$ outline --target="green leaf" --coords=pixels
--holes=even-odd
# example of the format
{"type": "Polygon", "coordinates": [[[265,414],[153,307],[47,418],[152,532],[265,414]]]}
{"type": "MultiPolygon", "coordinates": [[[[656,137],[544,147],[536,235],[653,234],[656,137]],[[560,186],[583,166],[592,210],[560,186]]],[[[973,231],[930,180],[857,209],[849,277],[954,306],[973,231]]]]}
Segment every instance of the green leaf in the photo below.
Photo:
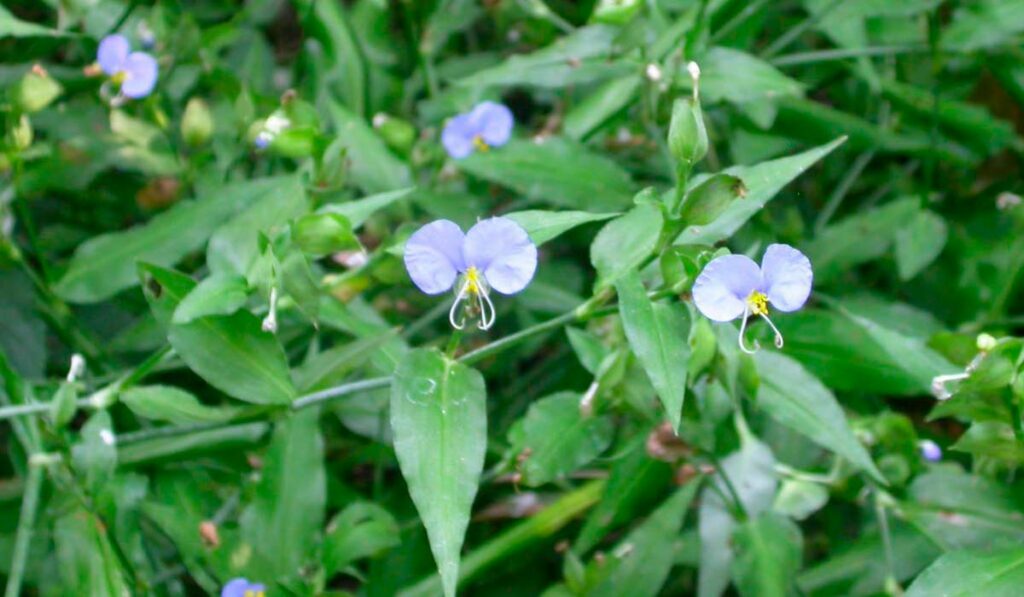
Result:
{"type": "Polygon", "coordinates": [[[513,56],[493,67],[482,70],[454,82],[458,85],[468,87],[513,86],[519,85],[546,88],[560,88],[625,75],[639,66],[623,62],[612,62],[607,59],[618,31],[614,26],[594,25],[580,28],[568,35],[557,39],[552,45],[529,54],[513,56]]]}
{"type": "Polygon", "coordinates": [[[373,503],[362,502],[351,504],[333,518],[327,528],[324,538],[322,561],[328,579],[360,559],[372,556],[401,544],[398,524],[388,511],[373,503]]]}
{"type": "Polygon", "coordinates": [[[65,504],[64,508],[56,509],[61,513],[53,524],[53,540],[55,544],[55,572],[59,574],[64,588],[73,587],[82,595],[130,595],[132,592],[124,576],[116,554],[110,542],[110,537],[98,519],[88,511],[72,504],[65,504]]]}
{"type": "Polygon", "coordinates": [[[938,257],[946,243],[948,232],[948,227],[944,218],[931,211],[924,210],[919,212],[897,232],[895,239],[895,253],[898,272],[901,279],[905,281],[914,277],[930,264],[938,257]]]}
{"type": "Polygon", "coordinates": [[[615,284],[619,279],[640,266],[657,248],[664,219],[659,208],[649,202],[635,206],[625,214],[605,224],[595,237],[590,249],[590,260],[599,274],[595,287],[599,289],[615,284]]]}
{"type": "Polygon", "coordinates": [[[365,60],[351,23],[348,12],[343,5],[334,3],[325,3],[314,0],[302,0],[297,3],[297,14],[304,16],[303,25],[309,36],[315,39],[322,45],[325,64],[322,87],[326,90],[334,90],[351,111],[357,114],[364,114],[366,110],[366,96],[367,76],[365,60]]]}
{"type": "Polygon", "coordinates": [[[527,210],[505,214],[505,216],[521,225],[527,232],[535,245],[539,246],[557,237],[571,229],[586,223],[606,220],[617,215],[613,213],[601,214],[578,211],[563,211],[527,210]]]}
{"type": "Polygon", "coordinates": [[[260,320],[246,310],[239,311],[229,316],[209,316],[181,325],[170,322],[172,313],[195,286],[195,282],[183,274],[151,265],[141,267],[145,280],[145,295],[154,314],[167,328],[168,340],[175,351],[190,368],[214,387],[240,400],[259,404],[288,403],[294,398],[295,391],[289,379],[288,366],[284,352],[274,335],[262,331],[260,320]]]}
{"type": "Polygon", "coordinates": [[[284,228],[288,220],[308,212],[309,208],[305,192],[298,177],[292,176],[272,193],[254,202],[244,211],[216,230],[209,242],[207,253],[207,265],[213,273],[246,275],[260,253],[259,236],[275,228],[284,228]]]}
{"type": "Polygon", "coordinates": [[[116,440],[110,415],[107,411],[102,410],[91,415],[81,430],[80,439],[72,448],[72,463],[75,470],[83,479],[86,486],[92,491],[98,491],[112,476],[118,460],[118,452],[116,446],[116,440]]]}
{"type": "Polygon", "coordinates": [[[552,137],[539,142],[514,139],[504,146],[485,152],[476,152],[464,159],[456,161],[459,168],[473,175],[512,189],[530,199],[572,209],[599,212],[618,211],[628,206],[635,190],[629,175],[615,162],[603,156],[592,153],[580,145],[560,137],[552,137]]]}
{"type": "Polygon", "coordinates": [[[509,430],[510,452],[513,459],[517,459],[517,469],[522,475],[522,481],[527,486],[538,486],[563,477],[590,462],[608,448],[613,436],[613,424],[607,416],[584,416],[580,410],[580,395],[574,392],[561,392],[540,399],[531,404],[526,414],[509,430]]]}
{"type": "Polygon", "coordinates": [[[316,213],[332,213],[346,217],[350,222],[353,229],[358,229],[374,213],[408,196],[413,192],[414,188],[406,188],[372,195],[361,199],[340,203],[329,204],[318,209],[316,213]]]}
{"type": "Polygon", "coordinates": [[[912,501],[901,503],[900,508],[906,519],[944,549],[994,549],[1019,546],[1024,540],[1024,523],[1019,515],[1024,503],[1012,489],[993,480],[945,468],[917,476],[910,486],[908,494],[912,501]]]}
{"type": "Polygon", "coordinates": [[[715,488],[707,487],[702,493],[699,515],[700,561],[698,576],[698,597],[716,597],[722,594],[728,586],[734,556],[732,542],[733,533],[737,525],[725,496],[733,495],[722,477],[730,480],[749,517],[756,517],[768,510],[772,503],[777,485],[774,469],[775,459],[771,451],[766,445],[751,437],[744,437],[740,450],[721,461],[722,474],[714,477],[715,488]]]}
{"type": "Polygon", "coordinates": [[[611,568],[602,582],[586,593],[590,597],[616,597],[626,595],[633,597],[654,597],[659,594],[674,563],[673,547],[677,540],[688,510],[701,483],[695,480],[677,490],[640,525],[629,534],[612,552],[612,556],[602,564],[611,568]]]}
{"type": "MultiPolygon", "coordinates": [[[[828,143],[811,149],[799,154],[765,162],[752,166],[736,166],[726,169],[725,173],[735,176],[742,180],[747,188],[747,196],[741,201],[734,201],[714,223],[701,227],[690,226],[679,235],[675,242],[683,244],[714,244],[730,237],[786,185],[831,152],[845,141],[845,136],[828,143]]],[[[697,177],[688,184],[688,188],[694,188],[703,181],[703,177],[697,177]]]]}
{"type": "Polygon", "coordinates": [[[772,507],[773,511],[783,514],[797,520],[804,520],[827,504],[829,500],[829,493],[827,488],[819,483],[797,479],[784,480],[779,490],[772,507]]]}
{"type": "Polygon", "coordinates": [[[446,597],[454,597],[459,565],[460,553],[483,466],[487,440],[486,390],[482,376],[475,370],[448,359],[437,351],[418,349],[408,353],[396,370],[391,392],[391,424],[394,437],[394,449],[413,501],[426,528],[432,551],[440,573],[446,597]]]}
{"type": "Polygon", "coordinates": [[[16,18],[5,6],[0,6],[0,39],[12,37],[15,38],[38,37],[68,37],[74,35],[70,33],[46,27],[27,21],[16,18]]]}
{"type": "Polygon", "coordinates": [[[920,208],[918,199],[909,197],[895,200],[881,207],[858,212],[827,228],[803,248],[814,265],[816,280],[827,283],[842,273],[856,265],[879,258],[889,250],[900,231],[906,228],[908,221],[914,220],[920,208]]]}
{"type": "Polygon", "coordinates": [[[211,423],[228,421],[239,414],[239,409],[230,407],[215,408],[200,403],[196,397],[188,392],[172,386],[152,385],[133,387],[121,393],[118,399],[139,416],[154,420],[167,421],[174,424],[211,423]]]}
{"type": "Polygon", "coordinates": [[[961,551],[946,553],[928,568],[922,572],[905,593],[906,597],[926,597],[936,595],[947,597],[970,597],[981,595],[988,597],[1011,597],[1020,594],[1021,586],[1024,586],[1024,549],[1018,547],[994,552],[980,551],[961,551]]]}
{"type": "Polygon", "coordinates": [[[792,593],[792,586],[801,561],[803,542],[799,527],[788,519],[776,513],[768,512],[756,518],[749,519],[739,526],[733,537],[737,554],[732,566],[733,579],[740,595],[744,597],[785,597],[792,593]]]}
{"type": "Polygon", "coordinates": [[[228,274],[213,274],[200,282],[180,303],[173,313],[172,324],[186,324],[196,319],[212,315],[229,315],[244,307],[248,299],[249,290],[245,277],[228,274]]]}
{"type": "Polygon", "coordinates": [[[255,556],[249,568],[261,578],[278,580],[303,574],[301,568],[312,557],[325,519],[326,497],[326,475],[324,467],[323,441],[319,427],[319,409],[311,408],[294,414],[277,424],[268,450],[263,460],[263,469],[252,500],[241,513],[239,523],[242,538],[252,549],[255,556]]]}
{"type": "Polygon", "coordinates": [[[619,310],[629,343],[656,390],[674,430],[678,431],[686,392],[687,364],[690,352],[687,340],[689,333],[689,319],[685,311],[679,306],[651,302],[637,274],[633,273],[621,278],[616,285],[619,301],[619,310]]]}
{"type": "Polygon", "coordinates": [[[562,127],[564,134],[573,140],[583,140],[594,132],[617,113],[621,111],[637,98],[637,92],[643,82],[643,77],[633,74],[606,82],[583,98],[581,102],[568,111],[565,116],[562,127]]]}
{"type": "Polygon", "coordinates": [[[387,342],[395,339],[395,333],[379,333],[334,346],[310,358],[294,371],[293,377],[296,385],[302,392],[309,392],[321,389],[333,384],[339,383],[352,371],[362,366],[374,355],[374,351],[387,342]]]}
{"type": "Polygon", "coordinates": [[[285,193],[297,183],[295,177],[289,176],[230,184],[212,191],[194,201],[183,201],[145,224],[123,232],[109,233],[94,237],[79,246],[71,260],[68,269],[56,285],[54,290],[65,300],[78,303],[95,303],[109,298],[118,292],[137,284],[136,262],[145,262],[167,267],[176,263],[186,255],[202,247],[213,232],[226,220],[246,207],[267,197],[285,193]]]}
{"type": "Polygon", "coordinates": [[[363,119],[336,102],[329,104],[328,110],[333,122],[337,139],[345,149],[350,165],[351,181],[368,193],[381,193],[403,189],[410,186],[412,179],[408,166],[389,151],[383,141],[363,119]]]}
{"type": "Polygon", "coordinates": [[[606,487],[599,502],[590,513],[573,546],[573,551],[581,556],[589,551],[608,533],[644,512],[650,511],[667,490],[673,477],[672,467],[667,463],[651,458],[646,452],[644,438],[637,438],[626,454],[613,462],[606,487]]]}
{"type": "Polygon", "coordinates": [[[987,48],[1007,43],[1011,38],[1024,30],[1024,4],[1016,0],[984,0],[961,5],[948,27],[944,28],[940,41],[942,47],[964,51],[987,48]]]}
{"type": "Polygon", "coordinates": [[[815,377],[794,360],[781,354],[762,349],[755,356],[761,381],[757,396],[757,404],[780,423],[807,437],[816,443],[836,453],[884,485],[886,481],[875,465],[867,451],[858,441],[834,395],[815,377]]]}
{"type": "Polygon", "coordinates": [[[708,51],[700,61],[701,74],[700,83],[701,99],[708,104],[724,100],[736,104],[770,101],[775,98],[785,96],[803,96],[803,85],[787,76],[767,62],[740,50],[723,47],[714,47],[708,51]]]}

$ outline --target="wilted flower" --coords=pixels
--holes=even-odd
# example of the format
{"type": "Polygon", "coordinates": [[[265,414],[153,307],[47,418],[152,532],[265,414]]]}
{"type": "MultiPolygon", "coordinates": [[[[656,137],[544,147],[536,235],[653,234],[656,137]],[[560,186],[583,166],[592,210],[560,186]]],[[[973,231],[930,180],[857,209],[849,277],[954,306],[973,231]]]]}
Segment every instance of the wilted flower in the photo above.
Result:
{"type": "Polygon", "coordinates": [[[455,116],[447,122],[442,133],[442,143],[450,157],[460,159],[467,157],[475,150],[486,151],[491,147],[498,147],[507,143],[511,136],[514,120],[512,113],[506,106],[494,102],[486,101],[479,104],[469,112],[455,116]]]}
{"type": "Polygon", "coordinates": [[[255,138],[254,143],[257,149],[264,150],[276,136],[290,127],[292,123],[289,118],[278,112],[274,112],[264,122],[262,128],[255,138]]]}
{"type": "Polygon", "coordinates": [[[751,259],[743,255],[727,255],[716,258],[707,265],[697,279],[693,288],[693,295],[696,306],[705,316],[714,321],[724,322],[743,317],[739,337],[739,347],[750,355],[760,347],[755,340],[752,350],[746,346],[744,340],[748,315],[761,316],[770,325],[775,333],[775,345],[780,349],[783,345],[783,336],[768,317],[769,311],[768,304],[783,312],[791,312],[803,307],[811,290],[813,275],[810,262],[804,254],[790,246],[781,244],[772,244],[767,248],[760,267],[751,259]]]}
{"type": "Polygon", "coordinates": [[[456,223],[446,220],[437,220],[422,227],[409,238],[405,246],[404,261],[412,281],[424,293],[433,295],[448,291],[462,275],[455,298],[449,314],[450,323],[457,329],[463,329],[464,318],[455,319],[461,301],[475,297],[480,317],[478,328],[485,330],[494,325],[495,309],[489,297],[490,288],[504,295],[514,294],[524,289],[532,279],[537,265],[537,249],[525,229],[509,218],[495,217],[477,222],[465,235],[456,223]]]}
{"type": "Polygon", "coordinates": [[[942,450],[934,441],[926,439],[919,442],[919,449],[922,457],[927,461],[934,462],[941,460],[942,456],[942,450]]]}
{"type": "Polygon", "coordinates": [[[235,578],[230,581],[222,588],[221,597],[265,597],[266,591],[264,584],[254,583],[245,578],[235,578]]]}
{"type": "Polygon", "coordinates": [[[136,99],[148,96],[152,91],[156,83],[158,72],[158,65],[156,59],[150,54],[143,52],[131,52],[130,44],[127,38],[122,35],[115,34],[105,37],[100,43],[97,54],[97,61],[101,70],[110,77],[115,84],[119,85],[121,94],[129,98],[136,99]]]}

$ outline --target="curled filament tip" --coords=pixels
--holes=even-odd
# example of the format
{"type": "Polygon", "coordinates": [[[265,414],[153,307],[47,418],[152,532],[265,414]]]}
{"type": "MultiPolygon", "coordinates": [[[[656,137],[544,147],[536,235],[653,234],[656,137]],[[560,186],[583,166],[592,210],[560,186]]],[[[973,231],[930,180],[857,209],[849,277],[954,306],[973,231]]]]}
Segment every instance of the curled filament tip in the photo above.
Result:
{"type": "Polygon", "coordinates": [[[740,350],[747,354],[755,354],[760,348],[759,342],[755,339],[753,342],[752,348],[748,348],[745,343],[745,339],[749,310],[749,306],[744,308],[741,326],[738,337],[738,343],[740,350]]]}

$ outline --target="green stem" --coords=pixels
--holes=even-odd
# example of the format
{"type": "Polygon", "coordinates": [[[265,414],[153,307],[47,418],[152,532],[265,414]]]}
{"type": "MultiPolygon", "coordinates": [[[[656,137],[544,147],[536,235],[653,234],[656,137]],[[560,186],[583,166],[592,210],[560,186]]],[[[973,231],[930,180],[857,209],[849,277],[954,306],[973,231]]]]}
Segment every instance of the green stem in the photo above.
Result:
{"type": "Polygon", "coordinates": [[[921,53],[927,52],[929,48],[923,45],[905,45],[901,46],[871,46],[859,48],[819,50],[784,55],[769,61],[776,66],[789,66],[838,60],[861,57],[884,56],[900,54],[921,53]]]}
{"type": "Polygon", "coordinates": [[[39,496],[43,478],[43,473],[41,465],[35,464],[30,461],[24,491],[10,571],[5,593],[5,597],[17,597],[20,593],[27,560],[34,528],[39,496]]]}
{"type": "MultiPolygon", "coordinates": [[[[462,585],[481,575],[499,563],[507,561],[516,554],[547,540],[582,513],[598,502],[605,488],[605,480],[595,480],[567,494],[537,514],[515,526],[469,553],[462,561],[458,583],[462,585]]],[[[440,578],[435,574],[400,593],[400,597],[427,597],[440,593],[440,578]]]]}
{"type": "Polygon", "coordinates": [[[473,364],[493,355],[501,352],[534,336],[559,327],[577,319],[576,309],[544,322],[540,323],[490,343],[482,347],[464,354],[458,360],[466,364],[473,364]]]}
{"type": "Polygon", "coordinates": [[[887,587],[896,583],[894,572],[894,568],[892,542],[886,510],[876,489],[875,496],[875,508],[884,549],[884,554],[886,566],[886,582],[887,587]]]}
{"type": "Polygon", "coordinates": [[[445,352],[449,359],[453,358],[460,344],[463,334],[461,330],[456,329],[450,337],[445,352]]]}

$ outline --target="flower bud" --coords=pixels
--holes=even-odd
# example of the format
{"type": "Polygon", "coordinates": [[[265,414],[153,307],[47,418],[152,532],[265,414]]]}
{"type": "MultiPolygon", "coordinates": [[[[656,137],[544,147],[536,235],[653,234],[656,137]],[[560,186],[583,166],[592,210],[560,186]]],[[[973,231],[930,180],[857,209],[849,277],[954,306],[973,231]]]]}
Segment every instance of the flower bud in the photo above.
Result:
{"type": "Polygon", "coordinates": [[[591,17],[591,22],[615,25],[624,25],[633,19],[645,3],[640,0],[600,0],[594,10],[591,17]]]}
{"type": "Polygon", "coordinates": [[[31,146],[34,138],[34,132],[30,120],[26,114],[22,114],[18,120],[13,125],[10,132],[10,140],[15,149],[20,151],[26,149],[31,146]]]}
{"type": "Polygon", "coordinates": [[[19,110],[26,113],[32,113],[40,111],[54,101],[63,91],[62,86],[42,69],[38,68],[31,71],[22,78],[13,90],[13,100],[19,110]]]}
{"type": "Polygon", "coordinates": [[[699,68],[693,61],[687,66],[693,80],[693,97],[677,99],[674,105],[668,136],[668,143],[671,153],[679,162],[678,166],[688,172],[696,162],[701,161],[708,151],[708,140],[699,99],[699,68]]]}
{"type": "Polygon", "coordinates": [[[199,147],[206,144],[211,138],[214,128],[214,121],[210,110],[206,102],[200,98],[192,98],[187,103],[181,123],[181,133],[187,144],[193,147],[199,147]]]}

